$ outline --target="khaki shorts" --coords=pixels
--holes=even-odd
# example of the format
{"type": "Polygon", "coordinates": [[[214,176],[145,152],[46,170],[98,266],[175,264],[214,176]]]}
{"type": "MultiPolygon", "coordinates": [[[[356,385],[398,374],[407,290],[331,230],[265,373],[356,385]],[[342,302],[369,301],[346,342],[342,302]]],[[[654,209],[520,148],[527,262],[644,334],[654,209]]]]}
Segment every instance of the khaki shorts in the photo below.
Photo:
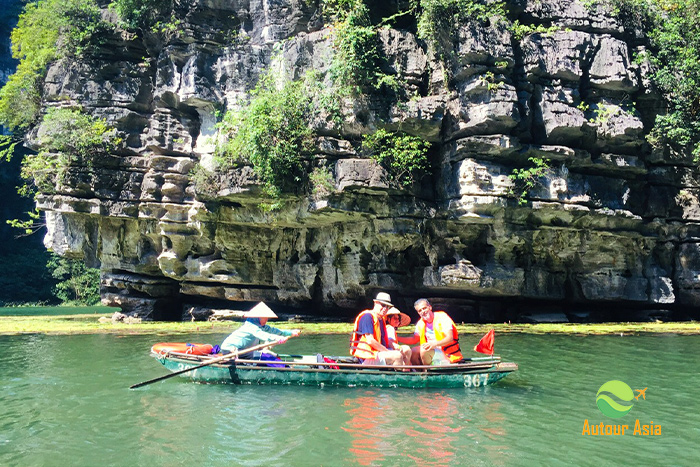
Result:
{"type": "Polygon", "coordinates": [[[376,358],[368,359],[363,360],[363,364],[368,365],[387,365],[387,359],[393,363],[394,361],[402,359],[401,351],[396,350],[390,350],[386,351],[382,351],[378,352],[376,358]]]}
{"type": "Polygon", "coordinates": [[[364,365],[386,365],[386,361],[385,358],[380,355],[382,353],[378,354],[377,358],[366,359],[361,363],[364,365]]]}

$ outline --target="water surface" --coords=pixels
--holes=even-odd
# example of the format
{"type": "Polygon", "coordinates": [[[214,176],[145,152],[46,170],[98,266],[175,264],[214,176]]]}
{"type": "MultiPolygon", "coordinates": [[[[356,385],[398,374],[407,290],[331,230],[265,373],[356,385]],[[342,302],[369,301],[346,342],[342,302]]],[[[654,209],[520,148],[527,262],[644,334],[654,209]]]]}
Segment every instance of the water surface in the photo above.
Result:
{"type": "MultiPolygon", "coordinates": [[[[177,377],[132,391],[129,385],[165,374],[164,368],[147,353],[154,341],[183,341],[183,336],[131,336],[97,335],[57,336],[29,335],[0,337],[0,466],[186,465],[227,466],[246,465],[504,465],[697,465],[700,415],[696,398],[700,377],[693,365],[700,351],[700,336],[577,336],[496,335],[496,352],[520,365],[520,370],[491,387],[439,390],[243,386],[195,384],[177,377]],[[602,416],[595,403],[596,392],[604,382],[614,379],[624,381],[634,389],[648,387],[645,400],[636,401],[628,416],[615,420],[602,416]],[[633,425],[638,418],[642,424],[661,425],[661,436],[591,436],[582,436],[583,422],[633,425]]],[[[280,352],[346,354],[347,336],[302,336],[276,348],[280,352]]],[[[219,343],[225,335],[193,335],[188,341],[219,343]]],[[[471,348],[480,336],[462,336],[463,348],[471,348]]]]}

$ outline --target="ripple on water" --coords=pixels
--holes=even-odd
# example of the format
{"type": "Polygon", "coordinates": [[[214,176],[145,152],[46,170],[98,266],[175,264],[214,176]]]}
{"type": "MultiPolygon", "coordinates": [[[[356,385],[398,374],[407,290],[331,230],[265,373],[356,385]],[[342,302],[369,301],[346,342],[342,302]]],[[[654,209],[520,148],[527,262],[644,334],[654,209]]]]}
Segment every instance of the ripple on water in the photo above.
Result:
{"type": "MultiPolygon", "coordinates": [[[[497,336],[496,348],[506,359],[518,362],[520,370],[493,387],[451,390],[234,386],[193,384],[177,377],[136,390],[127,390],[130,385],[166,373],[147,353],[155,338],[148,336],[0,336],[3,353],[0,357],[0,465],[102,465],[105,457],[118,460],[118,465],[181,465],[189,463],[220,465],[323,465],[331,459],[333,465],[557,465],[571,462],[578,465],[653,464],[692,465],[700,418],[693,409],[700,376],[690,369],[692,357],[700,352],[698,337],[645,337],[497,336]],[[609,379],[621,379],[634,389],[647,386],[647,401],[638,401],[624,420],[654,421],[663,425],[664,435],[658,439],[627,437],[620,439],[589,438],[581,435],[583,420],[604,421],[594,401],[598,388],[609,379]]],[[[322,336],[325,353],[343,353],[348,342],[345,336],[322,336]]],[[[301,338],[292,350],[304,352],[301,338]]],[[[163,337],[158,340],[183,340],[179,337],[163,337]]]]}

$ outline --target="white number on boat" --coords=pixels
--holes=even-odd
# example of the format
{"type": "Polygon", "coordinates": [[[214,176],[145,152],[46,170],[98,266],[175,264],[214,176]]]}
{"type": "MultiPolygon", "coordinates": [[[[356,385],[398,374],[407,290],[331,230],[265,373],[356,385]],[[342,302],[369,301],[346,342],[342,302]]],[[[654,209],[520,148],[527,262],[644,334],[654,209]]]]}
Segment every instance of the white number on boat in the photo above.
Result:
{"type": "Polygon", "coordinates": [[[488,382],[488,377],[489,377],[488,373],[480,374],[464,375],[464,383],[465,387],[473,387],[486,386],[488,382]]]}

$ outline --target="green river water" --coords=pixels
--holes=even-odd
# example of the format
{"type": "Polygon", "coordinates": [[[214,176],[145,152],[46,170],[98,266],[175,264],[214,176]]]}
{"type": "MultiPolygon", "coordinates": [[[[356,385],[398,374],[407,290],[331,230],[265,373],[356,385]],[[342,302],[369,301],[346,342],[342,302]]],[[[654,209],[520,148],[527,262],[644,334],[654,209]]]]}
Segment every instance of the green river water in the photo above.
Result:
{"type": "MultiPolygon", "coordinates": [[[[177,376],[133,391],[127,387],[167,372],[149,353],[150,346],[157,341],[221,342],[223,334],[187,336],[128,336],[106,335],[49,336],[43,335],[0,336],[0,466],[163,466],[186,465],[216,466],[357,465],[494,465],[499,466],[582,465],[697,465],[700,454],[700,405],[697,401],[700,379],[695,363],[700,352],[700,336],[663,335],[582,337],[570,336],[496,335],[496,351],[521,369],[491,387],[442,390],[241,386],[195,384],[177,376]],[[647,388],[645,401],[641,396],[627,415],[618,419],[607,418],[596,407],[596,392],[608,380],[621,380],[634,389],[647,388]],[[591,425],[629,425],[624,436],[583,436],[584,419],[591,425]],[[654,425],[661,434],[649,436],[632,433],[636,420],[642,425],[654,425]]],[[[346,354],[347,336],[302,336],[276,348],[279,353],[305,353],[346,354]]],[[[471,348],[480,336],[462,336],[463,348],[471,348]]]]}

